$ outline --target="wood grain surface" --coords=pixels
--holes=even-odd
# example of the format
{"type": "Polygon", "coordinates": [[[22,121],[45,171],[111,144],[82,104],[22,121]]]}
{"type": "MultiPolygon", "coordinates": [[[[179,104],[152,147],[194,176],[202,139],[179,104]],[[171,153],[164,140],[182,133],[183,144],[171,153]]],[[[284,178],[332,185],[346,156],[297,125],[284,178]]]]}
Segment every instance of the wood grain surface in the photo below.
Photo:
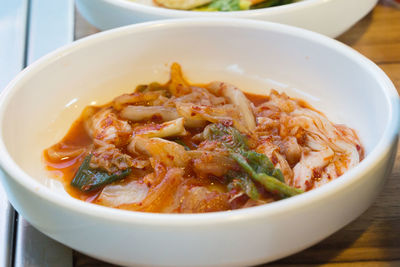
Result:
{"type": "MultiPolygon", "coordinates": [[[[374,203],[364,214],[341,230],[314,246],[299,253],[264,266],[372,266],[400,266],[400,144],[395,165],[384,189],[374,203]]],[[[400,10],[390,5],[388,1],[381,0],[377,6],[368,15],[337,39],[342,42],[352,47],[373,61],[382,68],[391,79],[400,94],[400,10]]],[[[75,34],[76,39],[95,33],[98,30],[91,26],[77,14],[75,34]]],[[[114,265],[101,262],[75,252],[74,265],[78,267],[99,266],[109,267],[114,265]]]]}
{"type": "MultiPolygon", "coordinates": [[[[304,251],[271,264],[269,266],[284,266],[301,265],[308,266],[312,265],[323,266],[400,266],[400,151],[398,151],[395,165],[385,187],[373,205],[361,216],[356,220],[320,243],[304,251]]],[[[352,47],[373,61],[384,70],[391,79],[400,94],[400,9],[396,9],[385,1],[380,1],[373,11],[344,34],[336,39],[352,47]]]]}

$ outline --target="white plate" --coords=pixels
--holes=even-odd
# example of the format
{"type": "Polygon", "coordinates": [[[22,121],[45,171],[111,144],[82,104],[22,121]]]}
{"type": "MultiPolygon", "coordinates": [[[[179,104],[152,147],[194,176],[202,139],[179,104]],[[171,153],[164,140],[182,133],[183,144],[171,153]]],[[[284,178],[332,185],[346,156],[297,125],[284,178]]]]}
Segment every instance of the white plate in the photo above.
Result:
{"type": "Polygon", "coordinates": [[[379,0],[304,0],[286,5],[261,9],[245,11],[223,12],[200,12],[176,10],[154,6],[151,1],[145,0],[151,4],[146,4],[124,0],[76,0],[76,5],[80,13],[93,25],[102,30],[109,29],[117,27],[141,22],[164,19],[202,17],[210,17],[214,18],[221,17],[242,18],[262,20],[276,22],[304,28],[332,37],[336,37],[348,29],[368,13],[376,4],[379,0]]]}

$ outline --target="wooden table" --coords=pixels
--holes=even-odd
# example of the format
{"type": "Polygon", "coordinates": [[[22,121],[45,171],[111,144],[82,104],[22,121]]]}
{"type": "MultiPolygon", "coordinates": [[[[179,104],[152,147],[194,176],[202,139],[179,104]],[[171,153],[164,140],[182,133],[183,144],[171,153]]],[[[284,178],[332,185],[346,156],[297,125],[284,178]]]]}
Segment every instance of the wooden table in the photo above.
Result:
{"type": "MultiPolygon", "coordinates": [[[[396,159],[396,163],[384,189],[373,205],[360,217],[344,228],[318,244],[306,250],[268,265],[269,266],[352,266],[400,266],[400,144],[396,159]]],[[[338,40],[352,47],[372,60],[384,70],[394,83],[400,95],[400,9],[396,9],[384,1],[380,1],[373,11],[349,30],[338,38],[338,40]]],[[[76,39],[98,31],[77,15],[75,34],[76,39]]],[[[75,266],[112,266],[112,265],[100,262],[80,254],[76,253],[74,260],[75,266]]]]}

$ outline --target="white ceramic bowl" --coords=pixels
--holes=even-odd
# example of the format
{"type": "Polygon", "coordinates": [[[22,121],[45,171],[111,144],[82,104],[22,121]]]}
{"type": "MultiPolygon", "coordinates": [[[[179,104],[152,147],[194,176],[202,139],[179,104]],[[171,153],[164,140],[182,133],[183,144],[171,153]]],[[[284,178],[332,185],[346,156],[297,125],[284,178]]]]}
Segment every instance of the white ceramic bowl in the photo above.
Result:
{"type": "Polygon", "coordinates": [[[370,61],[345,45],[321,35],[293,27],[259,21],[226,19],[222,20],[209,19],[205,20],[173,20],[134,25],[98,34],[74,43],[47,56],[30,66],[14,79],[3,92],[0,99],[0,164],[7,175],[2,180],[10,201],[19,213],[43,233],[77,250],[100,259],[122,265],[209,266],[228,266],[256,264],[274,260],[302,250],[322,240],[353,220],[368,208],[381,189],[393,164],[399,127],[399,98],[393,85],[384,73],[370,61]],[[202,214],[156,214],[124,211],[82,202],[67,195],[61,184],[50,178],[44,167],[41,156],[43,150],[60,139],[85,106],[91,103],[101,104],[124,92],[131,92],[137,84],[155,81],[164,82],[168,80],[170,63],[179,62],[191,82],[204,82],[219,80],[230,82],[247,91],[266,93],[272,87],[303,98],[325,113],[334,121],[355,128],[366,148],[367,156],[357,167],[323,187],[298,196],[266,205],[240,210],[202,214]]]}
{"type": "MultiPolygon", "coordinates": [[[[287,5],[261,9],[245,11],[227,12],[199,12],[168,9],[149,4],[136,3],[128,0],[76,0],[76,6],[80,13],[93,25],[102,30],[123,26],[135,23],[163,19],[203,17],[218,18],[241,18],[262,20],[281,23],[304,28],[324,34],[330,37],[336,37],[348,29],[369,12],[376,4],[379,0],[303,0],[287,5]]],[[[148,0],[151,4],[152,0],[148,0]]]]}

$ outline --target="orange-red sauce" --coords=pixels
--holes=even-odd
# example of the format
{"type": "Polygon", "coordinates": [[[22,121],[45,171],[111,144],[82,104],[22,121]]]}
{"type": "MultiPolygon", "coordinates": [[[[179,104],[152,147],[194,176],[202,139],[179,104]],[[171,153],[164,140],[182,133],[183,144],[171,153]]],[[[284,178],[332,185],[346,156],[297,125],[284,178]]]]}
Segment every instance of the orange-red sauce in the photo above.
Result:
{"type": "Polygon", "coordinates": [[[257,106],[267,101],[270,98],[266,95],[255,94],[244,92],[245,96],[256,106],[257,106]]]}
{"type": "MultiPolygon", "coordinates": [[[[58,177],[60,177],[64,185],[66,190],[70,195],[74,197],[85,201],[90,200],[94,196],[98,194],[97,192],[83,193],[77,189],[71,186],[70,184],[81,164],[85,155],[84,153],[76,157],[66,157],[59,160],[55,160],[50,157],[48,153],[48,148],[44,152],[44,160],[47,168],[50,172],[56,172],[58,177]]],[[[68,132],[62,140],[54,146],[57,146],[57,150],[64,151],[62,150],[68,151],[75,148],[80,147],[84,148],[92,144],[93,142],[91,138],[87,133],[85,129],[82,116],[74,122],[68,132]]]]}
{"type": "MultiPolygon", "coordinates": [[[[86,154],[84,153],[75,157],[67,157],[60,160],[53,160],[48,153],[49,148],[44,151],[44,160],[47,170],[55,177],[60,178],[64,185],[67,192],[72,196],[83,201],[92,202],[98,197],[101,190],[90,192],[83,192],[76,188],[71,186],[71,182],[79,168],[86,154]]],[[[93,141],[85,129],[83,113],[72,125],[68,132],[60,142],[56,144],[57,150],[66,151],[80,147],[85,148],[92,145],[93,141]]],[[[222,192],[227,190],[225,187],[217,177],[212,177],[206,178],[202,177],[201,179],[190,179],[186,182],[194,186],[209,186],[222,192]]],[[[192,129],[189,135],[180,138],[183,143],[191,149],[196,149],[197,145],[191,141],[192,136],[202,131],[202,129],[192,129]]],[[[246,93],[247,98],[256,105],[265,102],[269,96],[246,93]]],[[[185,178],[195,177],[187,169],[186,174],[190,176],[185,178]]]]}

